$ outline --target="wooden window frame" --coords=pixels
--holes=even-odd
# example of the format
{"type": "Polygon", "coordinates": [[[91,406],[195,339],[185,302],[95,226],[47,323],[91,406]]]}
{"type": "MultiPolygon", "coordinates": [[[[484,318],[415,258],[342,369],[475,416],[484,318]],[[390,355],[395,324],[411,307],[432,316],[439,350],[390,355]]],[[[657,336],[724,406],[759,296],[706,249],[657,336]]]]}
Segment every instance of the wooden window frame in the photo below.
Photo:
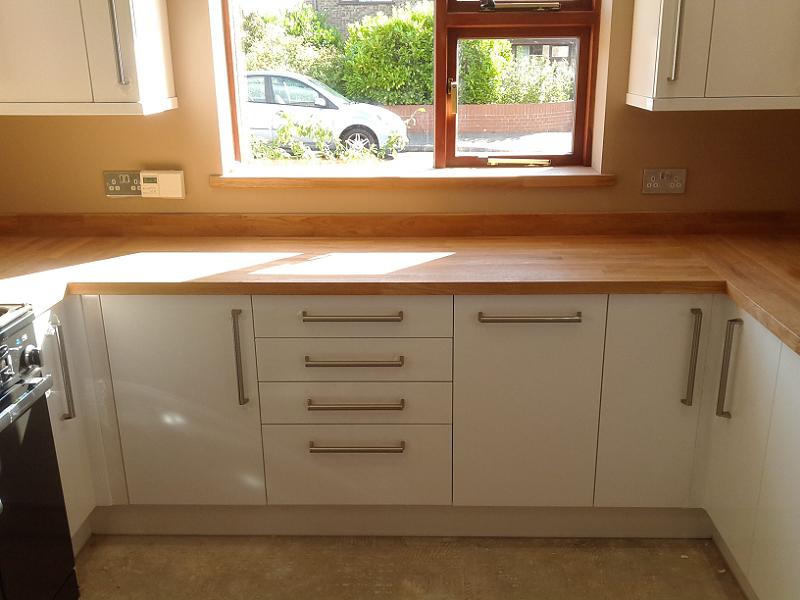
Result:
{"type": "MultiPolygon", "coordinates": [[[[448,100],[448,77],[457,73],[457,44],[459,39],[482,38],[537,37],[573,37],[579,39],[579,58],[576,85],[576,103],[573,152],[567,155],[527,156],[502,154],[503,158],[549,159],[553,166],[591,166],[592,124],[596,75],[601,0],[561,0],[562,6],[559,11],[480,11],[480,0],[434,0],[434,167],[438,169],[450,167],[486,167],[491,156],[456,156],[456,115],[451,110],[448,100]]],[[[239,115],[240,96],[237,83],[235,39],[231,11],[231,0],[221,0],[231,123],[235,161],[242,161],[239,115]]]]}
{"type": "Polygon", "coordinates": [[[543,37],[571,37],[579,39],[579,56],[576,81],[575,121],[572,153],[564,155],[496,155],[504,158],[549,160],[553,166],[590,166],[593,109],[600,11],[600,0],[562,0],[562,9],[555,12],[533,11],[480,11],[480,0],[435,0],[434,137],[434,159],[436,168],[459,167],[486,167],[493,156],[458,156],[456,151],[457,117],[449,103],[449,80],[457,77],[457,44],[460,39],[480,38],[543,37]]]}

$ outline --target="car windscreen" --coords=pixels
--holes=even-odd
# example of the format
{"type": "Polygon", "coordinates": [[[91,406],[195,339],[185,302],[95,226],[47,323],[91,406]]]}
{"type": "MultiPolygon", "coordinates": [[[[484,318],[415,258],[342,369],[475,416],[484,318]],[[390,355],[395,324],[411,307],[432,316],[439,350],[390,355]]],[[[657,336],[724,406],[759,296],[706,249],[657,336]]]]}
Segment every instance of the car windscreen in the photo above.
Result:
{"type": "Polygon", "coordinates": [[[354,102],[348,99],[344,96],[338,92],[334,90],[325,84],[317,80],[310,77],[306,77],[307,80],[320,90],[325,92],[329,97],[338,102],[344,104],[353,104],[354,102]]]}

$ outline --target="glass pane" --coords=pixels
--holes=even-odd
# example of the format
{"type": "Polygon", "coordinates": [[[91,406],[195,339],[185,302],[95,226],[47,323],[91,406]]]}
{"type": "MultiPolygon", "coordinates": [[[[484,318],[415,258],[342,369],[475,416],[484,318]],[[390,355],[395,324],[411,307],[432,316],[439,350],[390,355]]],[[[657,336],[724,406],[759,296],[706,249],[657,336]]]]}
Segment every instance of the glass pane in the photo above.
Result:
{"type": "Polygon", "coordinates": [[[456,153],[462,156],[515,155],[526,156],[571,154],[574,150],[575,95],[579,46],[578,38],[509,38],[505,39],[461,39],[458,44],[458,103],[456,153]]]}
{"type": "Polygon", "coordinates": [[[233,17],[241,97],[250,99],[239,108],[243,162],[303,168],[309,162],[336,168],[352,164],[361,168],[367,161],[371,168],[406,170],[417,167],[428,168],[433,164],[433,56],[434,34],[433,1],[365,0],[342,2],[338,0],[237,0],[239,9],[233,17]],[[267,78],[264,90],[254,80],[267,78]]]}

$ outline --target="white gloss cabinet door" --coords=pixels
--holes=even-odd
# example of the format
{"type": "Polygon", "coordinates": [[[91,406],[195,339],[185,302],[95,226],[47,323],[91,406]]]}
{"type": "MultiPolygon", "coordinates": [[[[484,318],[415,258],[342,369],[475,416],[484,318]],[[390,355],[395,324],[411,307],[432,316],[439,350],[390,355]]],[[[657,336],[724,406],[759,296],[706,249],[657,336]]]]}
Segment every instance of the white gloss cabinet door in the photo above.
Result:
{"type": "Polygon", "coordinates": [[[786,346],[782,346],[781,357],[762,484],[757,514],[752,562],[748,575],[751,585],[762,600],[794,600],[800,596],[800,492],[800,471],[797,466],[800,452],[800,356],[786,346]]]}
{"type": "Polygon", "coordinates": [[[580,296],[476,296],[455,298],[453,433],[453,504],[468,506],[592,506],[607,296],[584,295],[580,296]],[[566,322],[495,322],[510,317],[511,321],[566,318],[566,322]],[[580,322],[573,322],[580,312],[580,322]]]}
{"type": "Polygon", "coordinates": [[[754,2],[750,0],[725,0],[715,2],[713,31],[708,67],[707,96],[720,97],[800,96],[800,3],[796,0],[772,0],[768,2],[754,2]]]}
{"type": "Polygon", "coordinates": [[[131,504],[192,505],[264,505],[266,501],[251,299],[246,296],[103,296],[101,300],[129,495],[131,504]],[[247,402],[240,405],[232,311],[242,311],[238,318],[243,390],[247,402]]]}
{"type": "Polygon", "coordinates": [[[0,102],[92,102],[92,90],[79,0],[4,0],[0,5],[0,102]]]}
{"type": "Polygon", "coordinates": [[[750,565],[757,504],[761,485],[762,473],[768,438],[781,342],[752,317],[738,308],[727,297],[717,296],[714,301],[711,335],[712,346],[704,389],[704,399],[713,410],[703,411],[709,418],[706,474],[705,507],[715,526],[742,570],[747,573],[750,565]],[[724,396],[720,401],[719,391],[723,369],[724,342],[729,323],[731,327],[731,352],[724,396]],[[715,413],[730,413],[728,418],[715,413]]]}
{"type": "Polygon", "coordinates": [[[595,507],[689,507],[706,343],[711,317],[711,297],[706,295],[612,295],[609,300],[598,449],[595,507]]]}
{"type": "Polygon", "coordinates": [[[38,343],[42,351],[43,371],[53,377],[53,386],[48,397],[48,404],[70,532],[74,536],[87,520],[96,505],[88,439],[88,429],[95,422],[89,412],[94,410],[92,379],[79,296],[69,296],[50,310],[39,316],[34,324],[38,343]],[[64,357],[60,350],[60,344],[64,345],[64,357]]]}

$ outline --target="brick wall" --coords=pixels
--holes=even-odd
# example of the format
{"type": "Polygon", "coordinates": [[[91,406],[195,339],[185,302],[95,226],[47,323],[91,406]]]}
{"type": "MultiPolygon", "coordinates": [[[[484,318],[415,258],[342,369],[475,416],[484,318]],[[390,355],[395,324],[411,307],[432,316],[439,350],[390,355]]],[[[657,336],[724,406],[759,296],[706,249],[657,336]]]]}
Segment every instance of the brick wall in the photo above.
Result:
{"type": "MultiPolygon", "coordinates": [[[[542,104],[474,105],[467,105],[459,107],[459,131],[463,133],[494,133],[529,134],[545,132],[571,132],[574,125],[574,101],[542,104]]],[[[409,133],[424,133],[433,132],[433,106],[410,105],[412,106],[387,106],[386,108],[406,119],[419,109],[424,107],[425,111],[414,116],[414,122],[409,124],[409,133]]]]}
{"type": "Polygon", "coordinates": [[[327,22],[346,36],[348,24],[360,21],[363,17],[379,13],[390,14],[394,6],[399,6],[411,0],[381,0],[365,2],[359,2],[355,0],[311,0],[312,4],[316,10],[324,15],[327,22]]]}

